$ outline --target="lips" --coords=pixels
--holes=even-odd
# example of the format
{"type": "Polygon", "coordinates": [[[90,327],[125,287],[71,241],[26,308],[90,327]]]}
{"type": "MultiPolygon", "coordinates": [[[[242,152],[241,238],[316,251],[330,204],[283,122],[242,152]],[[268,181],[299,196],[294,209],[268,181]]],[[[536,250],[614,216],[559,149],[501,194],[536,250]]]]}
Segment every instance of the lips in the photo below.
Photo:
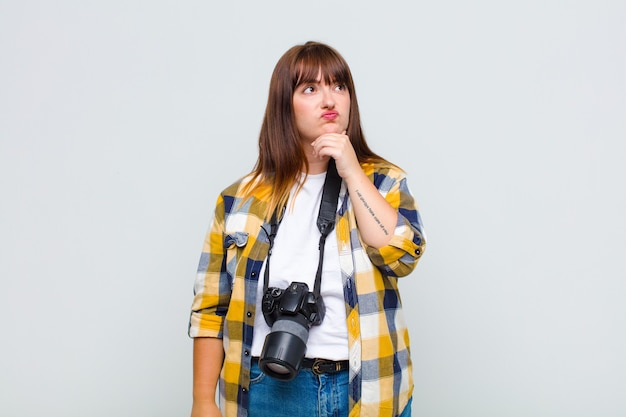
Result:
{"type": "Polygon", "coordinates": [[[338,117],[339,113],[336,111],[329,111],[322,113],[322,118],[326,120],[334,120],[338,117]]]}

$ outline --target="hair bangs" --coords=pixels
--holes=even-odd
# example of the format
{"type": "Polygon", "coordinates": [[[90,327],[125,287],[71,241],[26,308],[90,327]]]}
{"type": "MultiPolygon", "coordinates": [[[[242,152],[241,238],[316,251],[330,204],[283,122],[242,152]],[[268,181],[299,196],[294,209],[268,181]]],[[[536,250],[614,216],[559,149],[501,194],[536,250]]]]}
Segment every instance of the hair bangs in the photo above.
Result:
{"type": "Polygon", "coordinates": [[[335,83],[341,84],[347,86],[349,90],[352,90],[352,84],[349,69],[344,60],[333,51],[326,48],[320,48],[315,45],[305,45],[305,47],[296,59],[294,71],[293,85],[294,87],[305,83],[324,82],[328,84],[335,83]]]}

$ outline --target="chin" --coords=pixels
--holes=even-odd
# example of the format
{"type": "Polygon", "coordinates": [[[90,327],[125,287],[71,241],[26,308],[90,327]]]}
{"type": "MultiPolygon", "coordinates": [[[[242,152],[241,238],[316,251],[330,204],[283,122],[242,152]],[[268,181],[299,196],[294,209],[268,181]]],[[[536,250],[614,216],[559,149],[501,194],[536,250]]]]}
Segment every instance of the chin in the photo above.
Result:
{"type": "Polygon", "coordinates": [[[329,125],[325,125],[323,129],[323,133],[341,133],[341,132],[346,129],[341,129],[340,126],[339,126],[335,124],[327,124],[329,125]]]}

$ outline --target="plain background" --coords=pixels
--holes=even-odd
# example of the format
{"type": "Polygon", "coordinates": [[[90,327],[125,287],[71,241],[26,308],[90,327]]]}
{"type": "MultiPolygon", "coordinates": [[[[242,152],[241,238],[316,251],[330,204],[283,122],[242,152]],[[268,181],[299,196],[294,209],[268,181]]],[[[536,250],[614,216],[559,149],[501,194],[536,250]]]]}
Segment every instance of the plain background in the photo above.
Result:
{"type": "Polygon", "coordinates": [[[626,98],[626,2],[594,0],[377,2],[361,1],[70,1],[0,0],[0,415],[7,417],[46,416],[186,416],[191,404],[191,341],[186,335],[195,269],[218,191],[253,167],[270,74],[277,59],[291,46],[311,39],[329,43],[343,54],[353,69],[367,138],[374,149],[407,170],[427,228],[429,244],[421,264],[401,285],[411,331],[415,372],[414,416],[426,417],[614,417],[626,415],[626,266],[625,180],[626,98]]]}

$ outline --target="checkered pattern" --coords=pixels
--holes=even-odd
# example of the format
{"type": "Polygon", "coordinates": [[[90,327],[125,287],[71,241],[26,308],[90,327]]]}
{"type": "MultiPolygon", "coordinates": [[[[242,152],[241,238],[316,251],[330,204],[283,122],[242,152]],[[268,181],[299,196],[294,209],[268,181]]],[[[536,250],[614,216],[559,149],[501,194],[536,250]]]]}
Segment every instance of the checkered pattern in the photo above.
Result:
{"type": "MultiPolygon", "coordinates": [[[[415,202],[409,191],[404,172],[388,164],[366,163],[361,167],[388,202],[397,209],[399,214],[393,237],[388,245],[379,249],[368,247],[360,240],[354,213],[344,184],[341,189],[336,229],[346,305],[350,369],[350,416],[394,417],[401,413],[412,394],[413,386],[408,335],[398,291],[397,278],[409,274],[415,267],[424,250],[425,240],[422,224],[415,202]]],[[[226,416],[247,417],[250,358],[256,302],[257,285],[262,285],[261,268],[267,256],[269,224],[264,217],[271,189],[263,188],[243,201],[240,181],[223,191],[218,198],[212,226],[207,234],[196,277],[189,331],[190,337],[211,337],[224,338],[225,360],[220,379],[221,407],[226,416]]]]}

